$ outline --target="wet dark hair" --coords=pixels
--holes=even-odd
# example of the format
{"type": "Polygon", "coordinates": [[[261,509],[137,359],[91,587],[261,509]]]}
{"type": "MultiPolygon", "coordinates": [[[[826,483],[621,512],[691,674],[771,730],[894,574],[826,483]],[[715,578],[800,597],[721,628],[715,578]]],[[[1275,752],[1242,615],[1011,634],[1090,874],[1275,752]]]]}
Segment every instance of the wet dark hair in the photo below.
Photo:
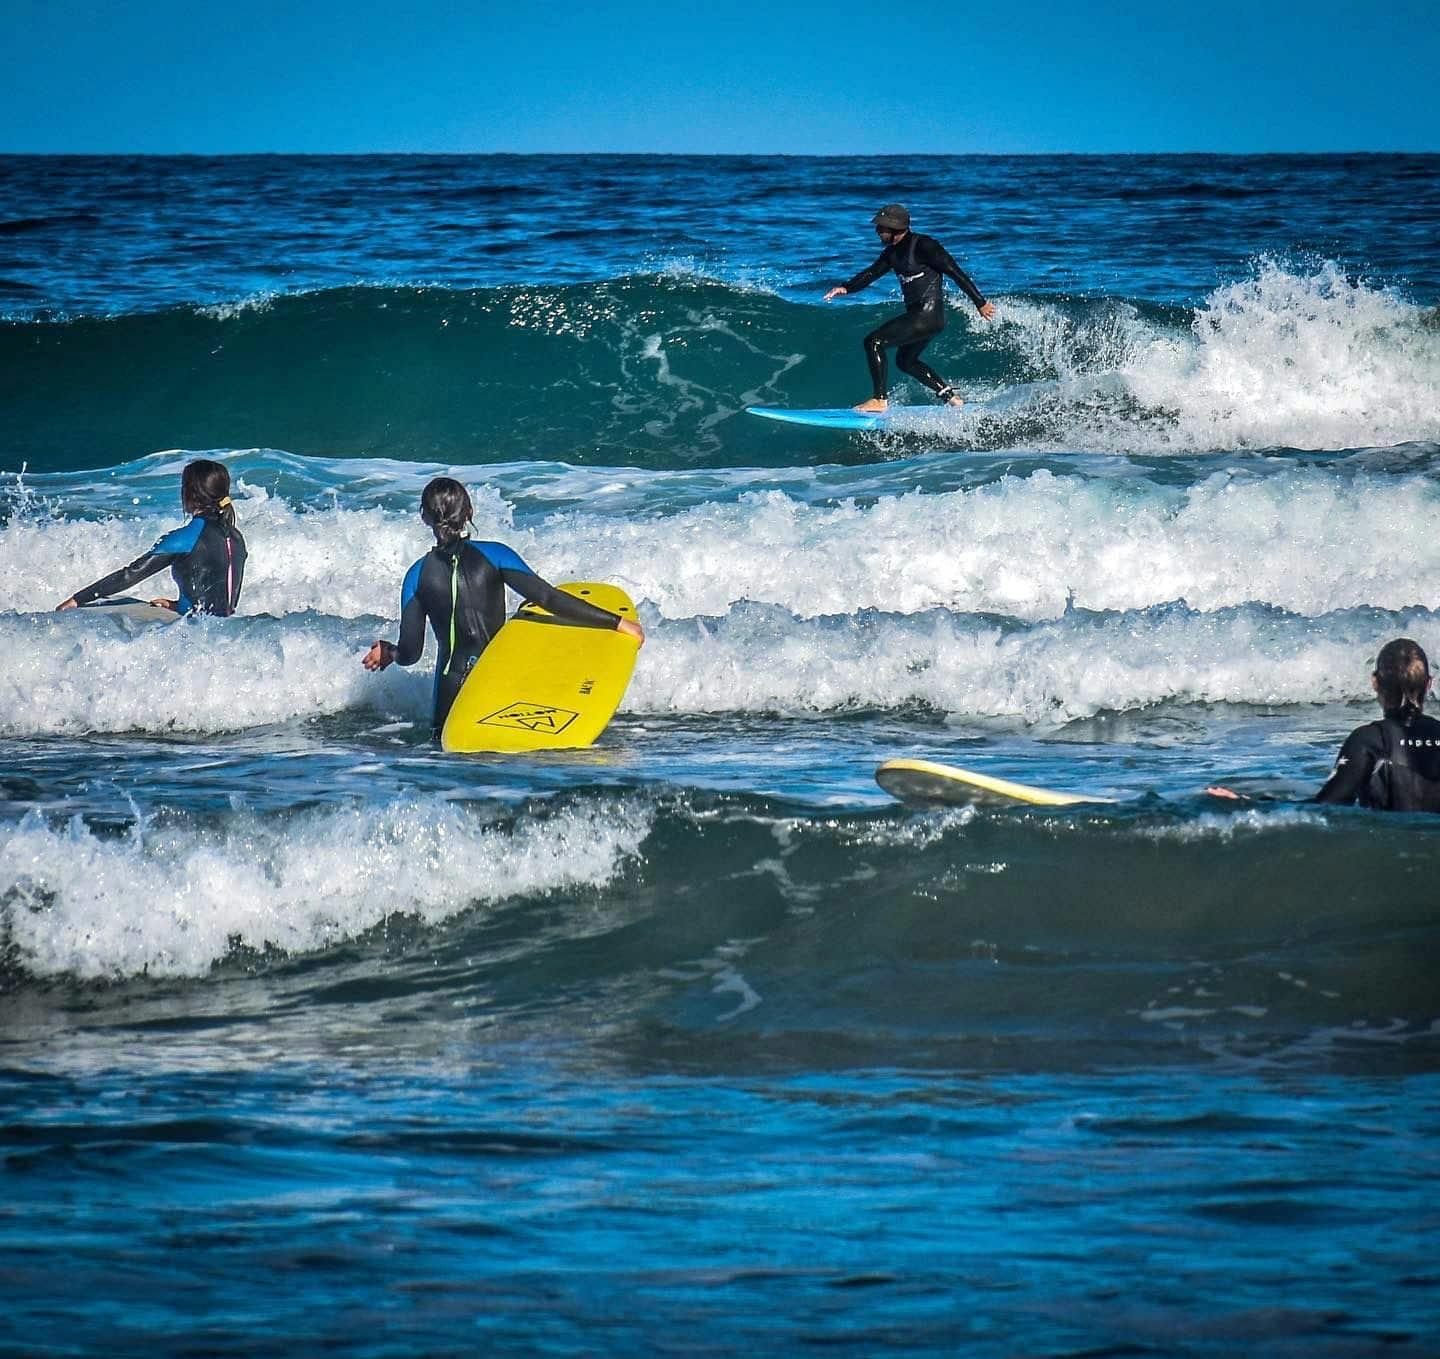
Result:
{"type": "Polygon", "coordinates": [[[466,488],[452,477],[438,477],[431,480],[424,489],[421,500],[421,512],[423,521],[434,530],[438,542],[443,545],[467,537],[466,527],[473,517],[473,506],[466,488]]]}
{"type": "Polygon", "coordinates": [[[1427,655],[1417,643],[1407,638],[1398,638],[1386,644],[1378,654],[1374,670],[1377,692],[1382,708],[1387,711],[1398,710],[1401,718],[1408,719],[1421,715],[1430,679],[1427,655]]]}
{"type": "Polygon", "coordinates": [[[206,459],[197,459],[187,464],[182,471],[181,490],[182,506],[187,513],[219,517],[231,528],[235,523],[235,512],[230,500],[231,479],[228,469],[224,464],[206,459]]]}

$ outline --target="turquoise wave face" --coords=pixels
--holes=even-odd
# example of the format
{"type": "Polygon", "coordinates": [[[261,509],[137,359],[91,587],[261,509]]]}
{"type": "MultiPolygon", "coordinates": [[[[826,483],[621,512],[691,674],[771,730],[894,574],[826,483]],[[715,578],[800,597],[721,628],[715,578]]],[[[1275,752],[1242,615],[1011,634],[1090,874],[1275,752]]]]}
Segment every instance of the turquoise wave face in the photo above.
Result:
{"type": "Polygon", "coordinates": [[[298,455],[474,465],[521,462],[653,468],[778,466],[861,461],[938,450],[1028,449],[1166,454],[1267,448],[1336,449],[1440,438],[1440,414],[1430,397],[1440,376],[1440,336],[1425,309],[1345,276],[1333,263],[1302,269],[1264,260],[1193,309],[1106,298],[1001,297],[992,323],[959,304],[926,358],[973,400],[969,409],[945,410],[908,379],[895,378],[896,426],[859,436],[772,426],[744,415],[745,406],[843,407],[869,394],[860,337],[898,306],[883,296],[827,307],[688,275],[642,275],[598,283],[481,289],[347,288],[206,308],[0,325],[0,403],[7,412],[6,463],[39,471],[109,466],[158,449],[279,448],[298,455]]]}

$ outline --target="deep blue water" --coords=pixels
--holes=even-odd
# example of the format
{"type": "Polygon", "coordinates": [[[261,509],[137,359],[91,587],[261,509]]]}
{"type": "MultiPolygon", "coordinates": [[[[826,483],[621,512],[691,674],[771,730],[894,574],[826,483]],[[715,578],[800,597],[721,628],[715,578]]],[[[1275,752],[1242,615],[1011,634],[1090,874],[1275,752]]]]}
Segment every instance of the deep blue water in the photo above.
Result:
{"type": "Polygon", "coordinates": [[[0,1261],[0,1354],[407,1354],[1426,1355],[1440,1353],[1440,987],[1435,974],[1440,821],[1307,805],[1347,731],[1373,714],[1367,678],[1377,646],[1399,634],[1440,650],[1440,156],[817,159],[586,157],[0,158],[0,1261]],[[479,536],[507,541],[546,577],[614,579],[633,594],[649,636],[624,706],[593,750],[540,757],[448,757],[429,748],[427,666],[367,677],[358,656],[395,626],[401,574],[426,547],[418,490],[441,470],[473,487],[479,536]],[[819,298],[874,255],[869,213],[896,198],[953,251],[998,308],[987,325],[959,298],[927,358],[975,400],[955,413],[899,382],[904,418],[885,436],[837,436],[749,419],[745,404],[839,405],[866,395],[860,334],[897,307],[890,282],[826,307],[819,298]],[[239,617],[145,631],[52,607],[178,525],[177,473],[199,451],[229,463],[251,559],[239,617]],[[873,782],[877,763],[912,754],[1117,800],[1061,811],[903,808],[873,782]],[[1235,806],[1202,795],[1217,778],[1261,797],[1235,806]]]}

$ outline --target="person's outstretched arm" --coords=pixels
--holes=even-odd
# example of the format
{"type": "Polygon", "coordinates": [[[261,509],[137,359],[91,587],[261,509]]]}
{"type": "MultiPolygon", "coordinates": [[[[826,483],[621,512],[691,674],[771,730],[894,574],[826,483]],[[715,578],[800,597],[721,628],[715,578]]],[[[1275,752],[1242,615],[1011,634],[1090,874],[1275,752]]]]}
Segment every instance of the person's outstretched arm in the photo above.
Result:
{"type": "Polygon", "coordinates": [[[398,644],[377,638],[361,662],[364,668],[371,671],[383,670],[393,663],[409,666],[421,657],[424,647],[426,616],[418,594],[419,581],[425,558],[413,565],[407,573],[402,588],[400,637],[398,644]]]}
{"type": "MultiPolygon", "coordinates": [[[[1331,774],[1322,787],[1310,801],[1318,803],[1349,805],[1356,802],[1369,779],[1374,767],[1374,752],[1366,736],[1366,728],[1361,728],[1354,731],[1342,746],[1331,774]]],[[[1237,793],[1225,786],[1213,785],[1203,789],[1205,793],[1219,798],[1240,801],[1274,800],[1261,796],[1237,793]]]]}
{"type": "Polygon", "coordinates": [[[618,630],[637,636],[643,641],[643,633],[638,624],[592,604],[577,596],[556,588],[527,568],[501,567],[502,578],[508,587],[554,615],[576,625],[603,629],[618,630]]]}
{"type": "Polygon", "coordinates": [[[1331,774],[1312,800],[1319,803],[1340,804],[1354,804],[1372,774],[1374,760],[1365,738],[1367,729],[1363,727],[1351,733],[1342,746],[1331,774]]]}
{"type": "Polygon", "coordinates": [[[845,284],[832,289],[825,294],[824,300],[829,302],[834,296],[845,295],[860,291],[869,286],[884,274],[892,267],[887,252],[882,253],[873,264],[856,275],[845,284]]]}
{"type": "Polygon", "coordinates": [[[165,535],[147,552],[127,565],[80,590],[57,606],[57,610],[80,606],[125,591],[189,554],[194,548],[204,527],[204,520],[196,519],[190,523],[165,535]]]}

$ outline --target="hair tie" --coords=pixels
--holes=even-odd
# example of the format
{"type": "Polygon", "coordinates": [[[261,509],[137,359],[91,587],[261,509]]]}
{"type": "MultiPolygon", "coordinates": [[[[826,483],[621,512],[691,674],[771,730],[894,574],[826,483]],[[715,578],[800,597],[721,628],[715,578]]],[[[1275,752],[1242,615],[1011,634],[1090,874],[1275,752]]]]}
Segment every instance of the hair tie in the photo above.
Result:
{"type": "Polygon", "coordinates": [[[231,497],[227,494],[216,502],[218,508],[222,509],[232,504],[231,497]]]}

